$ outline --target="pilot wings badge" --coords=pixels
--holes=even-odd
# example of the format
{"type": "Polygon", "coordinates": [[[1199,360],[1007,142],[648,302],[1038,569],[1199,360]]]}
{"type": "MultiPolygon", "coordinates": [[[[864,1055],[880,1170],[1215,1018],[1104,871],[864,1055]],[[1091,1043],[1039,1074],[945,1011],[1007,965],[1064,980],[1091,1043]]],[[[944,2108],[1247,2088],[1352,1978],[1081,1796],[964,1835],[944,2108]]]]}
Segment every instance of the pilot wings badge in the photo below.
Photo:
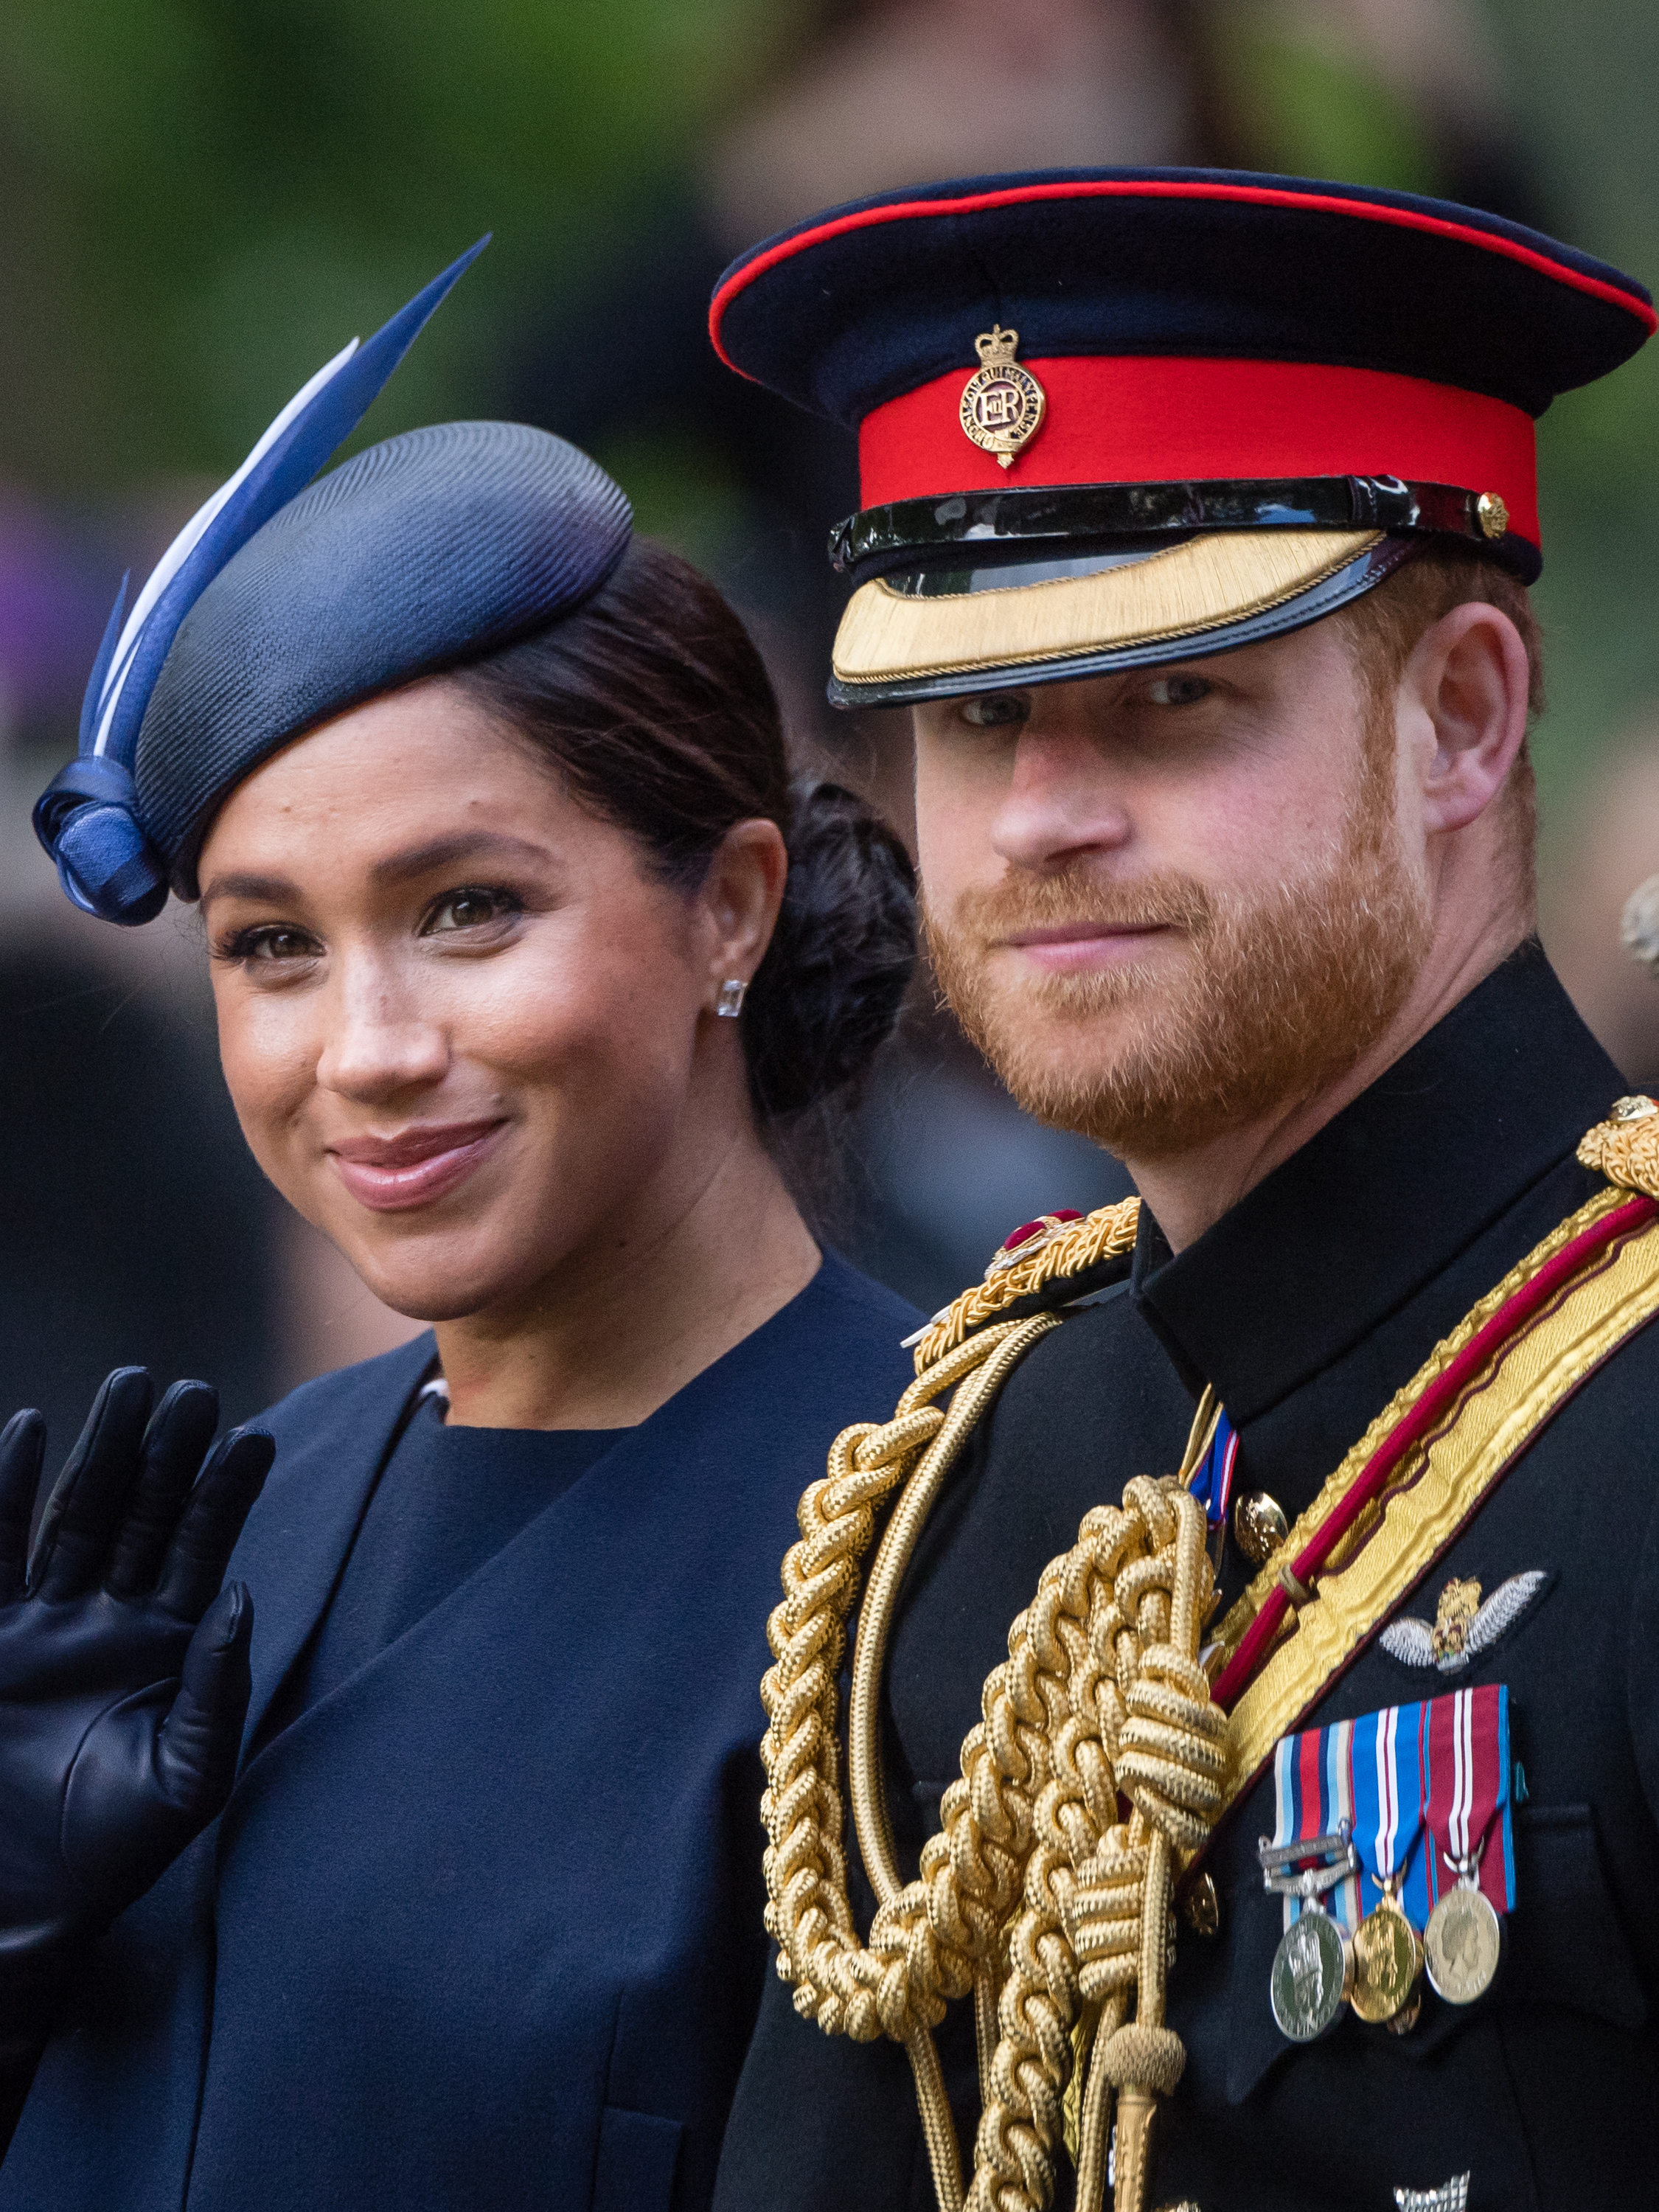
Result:
{"type": "Polygon", "coordinates": [[[1392,1657],[1412,1667],[1436,1666],[1443,1674],[1460,1671],[1498,1640],[1534,1603],[1550,1578],[1545,1571],[1530,1571],[1508,1578],[1484,1601],[1479,1580],[1451,1578],[1441,1593],[1433,1625],[1413,1616],[1403,1616],[1383,1628],[1379,1641],[1392,1657]]]}

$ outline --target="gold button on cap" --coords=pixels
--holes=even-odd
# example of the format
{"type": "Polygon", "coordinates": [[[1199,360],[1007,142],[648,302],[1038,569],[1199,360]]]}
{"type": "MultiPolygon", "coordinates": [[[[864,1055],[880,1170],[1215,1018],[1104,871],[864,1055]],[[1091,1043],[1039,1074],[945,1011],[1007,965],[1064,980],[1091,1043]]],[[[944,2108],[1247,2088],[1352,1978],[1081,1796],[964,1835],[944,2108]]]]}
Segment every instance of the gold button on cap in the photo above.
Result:
{"type": "Polygon", "coordinates": [[[1495,540],[1504,536],[1508,530],[1509,513],[1506,503],[1500,495],[1493,492],[1486,492],[1480,495],[1476,502],[1476,517],[1482,533],[1489,540],[1495,540]]]}

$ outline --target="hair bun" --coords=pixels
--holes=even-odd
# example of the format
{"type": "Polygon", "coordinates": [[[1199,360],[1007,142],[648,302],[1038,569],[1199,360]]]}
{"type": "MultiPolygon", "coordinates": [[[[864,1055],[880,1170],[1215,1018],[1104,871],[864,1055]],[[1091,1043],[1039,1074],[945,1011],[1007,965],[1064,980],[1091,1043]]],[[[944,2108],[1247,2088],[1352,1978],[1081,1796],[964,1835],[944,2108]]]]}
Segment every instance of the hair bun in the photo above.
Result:
{"type": "Polygon", "coordinates": [[[915,875],[901,841],[863,800],[837,784],[802,781],[793,787],[789,868],[776,930],[749,994],[744,1018],[750,1082],[757,1110],[765,1120],[787,1117],[844,1091],[863,1075],[896,1023],[916,963],[915,875]]]}

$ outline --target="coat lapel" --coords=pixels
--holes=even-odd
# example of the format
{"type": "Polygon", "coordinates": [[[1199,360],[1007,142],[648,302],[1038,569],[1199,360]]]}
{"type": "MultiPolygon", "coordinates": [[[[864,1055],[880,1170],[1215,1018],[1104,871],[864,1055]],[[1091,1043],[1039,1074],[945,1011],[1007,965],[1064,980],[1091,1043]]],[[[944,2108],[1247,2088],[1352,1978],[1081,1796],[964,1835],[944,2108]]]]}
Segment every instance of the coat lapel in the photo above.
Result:
{"type": "Polygon", "coordinates": [[[243,1743],[246,1760],[274,1695],[327,1604],[363,1511],[414,1392],[434,1363],[434,1342],[428,1333],[387,1355],[308,1384],[282,1402],[259,1425],[268,1428],[278,1443],[273,1472],[231,1559],[229,1574],[247,1583],[253,1599],[252,1691],[243,1743]]]}

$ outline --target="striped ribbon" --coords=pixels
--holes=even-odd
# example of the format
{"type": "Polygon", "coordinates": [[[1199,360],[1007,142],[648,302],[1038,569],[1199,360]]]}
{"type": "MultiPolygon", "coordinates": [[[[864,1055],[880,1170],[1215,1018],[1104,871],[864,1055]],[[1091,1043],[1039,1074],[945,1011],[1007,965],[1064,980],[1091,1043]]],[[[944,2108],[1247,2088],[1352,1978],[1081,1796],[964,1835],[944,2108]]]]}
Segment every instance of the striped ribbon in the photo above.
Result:
{"type": "MultiPolygon", "coordinates": [[[[1349,1820],[1363,1869],[1326,1894],[1324,1906],[1352,1930],[1381,1901],[1382,1882],[1405,1871],[1398,1900],[1419,1931],[1437,1899],[1457,1879],[1443,1854],[1466,1861],[1483,1844],[1478,1884],[1500,1916],[1512,1910],[1515,1892],[1508,1692],[1505,1686],[1486,1685],[1284,1738],[1275,1752],[1276,1845],[1325,1836],[1349,1820]],[[1419,1848],[1425,1832],[1431,1848],[1419,1848]]],[[[1284,1899],[1285,1927],[1301,1915],[1303,1899],[1284,1899]]]]}
{"type": "Polygon", "coordinates": [[[1219,1411],[1213,1435],[1202,1460],[1188,1481],[1189,1492],[1205,1504],[1207,1522],[1212,1528],[1227,1519],[1239,1448],[1239,1437],[1224,1408],[1219,1411]]]}

